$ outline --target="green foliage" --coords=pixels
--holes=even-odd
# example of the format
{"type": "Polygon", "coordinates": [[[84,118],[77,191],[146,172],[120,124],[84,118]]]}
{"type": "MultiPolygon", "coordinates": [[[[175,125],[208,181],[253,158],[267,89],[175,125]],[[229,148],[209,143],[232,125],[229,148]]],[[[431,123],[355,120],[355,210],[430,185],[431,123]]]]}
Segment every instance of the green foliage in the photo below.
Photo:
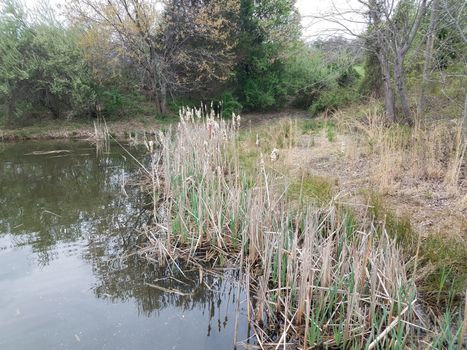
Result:
{"type": "Polygon", "coordinates": [[[6,106],[7,123],[22,123],[27,119],[33,117],[36,113],[47,112],[55,118],[70,117],[74,115],[88,113],[94,101],[94,93],[91,87],[91,82],[83,56],[77,44],[77,38],[73,32],[60,26],[56,23],[45,20],[29,21],[21,5],[13,0],[8,0],[2,4],[0,16],[0,35],[2,39],[0,43],[0,91],[1,99],[6,106]]]}
{"type": "Polygon", "coordinates": [[[364,74],[360,74],[363,76],[361,83],[359,87],[360,93],[364,96],[377,98],[382,96],[382,75],[380,66],[379,61],[376,55],[372,52],[368,52],[366,55],[363,70],[364,74]]]}
{"type": "Polygon", "coordinates": [[[285,68],[285,73],[287,94],[293,98],[292,103],[294,106],[305,109],[309,107],[319,96],[320,91],[328,86],[328,68],[321,52],[317,50],[313,50],[304,46],[295,48],[294,54],[289,59],[285,68]]]}
{"type": "Polygon", "coordinates": [[[222,116],[227,117],[231,117],[233,113],[238,114],[240,113],[243,107],[241,103],[235,98],[231,92],[225,92],[221,97],[220,101],[221,101],[222,116]]]}
{"type": "MultiPolygon", "coordinates": [[[[156,113],[148,97],[134,91],[141,91],[137,78],[140,74],[131,63],[123,61],[111,46],[91,46],[100,44],[98,40],[64,27],[52,17],[30,20],[20,5],[13,0],[4,0],[0,25],[4,39],[0,45],[0,103],[4,105],[10,121],[23,123],[37,115],[58,118],[71,118],[75,116],[95,114],[94,105],[98,102],[104,115],[109,119],[130,116],[156,113]],[[116,66],[114,60],[120,61],[116,66]],[[117,59],[109,59],[109,55],[117,59]]],[[[334,109],[353,99],[352,88],[359,75],[349,66],[346,58],[328,60],[319,49],[309,47],[300,41],[300,23],[294,0],[266,0],[259,2],[251,0],[241,0],[240,16],[232,21],[238,21],[236,55],[238,59],[234,77],[226,91],[217,96],[224,116],[230,116],[233,112],[276,109],[289,105],[305,109],[311,106],[311,111],[315,114],[328,109],[334,109]]],[[[181,106],[195,106],[205,101],[206,92],[190,90],[169,100],[170,112],[175,115],[181,106]]]]}
{"type": "Polygon", "coordinates": [[[291,46],[299,40],[300,31],[299,20],[296,12],[294,0],[266,0],[259,2],[252,0],[241,0],[240,17],[239,23],[240,31],[238,38],[237,53],[240,60],[236,68],[236,94],[246,110],[265,110],[279,107],[285,103],[287,92],[287,86],[284,82],[286,58],[291,46]]]}
{"type": "Polygon", "coordinates": [[[456,294],[464,291],[467,284],[467,271],[466,267],[467,257],[467,247],[464,241],[455,238],[443,237],[434,234],[430,234],[422,243],[420,249],[422,258],[433,267],[433,271],[427,278],[425,282],[425,287],[430,291],[437,291],[437,300],[439,301],[441,293],[445,294],[449,293],[456,294]]]}
{"type": "Polygon", "coordinates": [[[310,107],[310,111],[315,115],[326,110],[334,110],[358,98],[356,86],[361,76],[353,66],[352,59],[346,52],[339,53],[338,57],[331,60],[321,49],[309,47],[298,41],[294,41],[283,47],[271,45],[257,45],[249,51],[253,63],[248,65],[237,71],[238,88],[243,88],[238,94],[242,103],[247,110],[264,110],[277,108],[290,104],[296,107],[305,109],[310,107]]]}
{"type": "Polygon", "coordinates": [[[312,202],[318,205],[324,205],[328,204],[331,200],[333,195],[333,183],[329,179],[318,176],[307,174],[300,180],[302,181],[292,183],[288,188],[287,195],[290,200],[298,200],[302,203],[312,202]]]}
{"type": "Polygon", "coordinates": [[[137,91],[126,92],[116,87],[112,88],[111,87],[107,88],[102,87],[100,88],[96,88],[97,94],[97,99],[102,103],[102,113],[106,118],[108,120],[125,118],[129,116],[132,117],[146,115],[155,116],[156,114],[154,104],[147,101],[146,98],[137,91]]]}
{"type": "Polygon", "coordinates": [[[271,58],[265,47],[261,46],[249,53],[254,57],[250,57],[250,62],[243,62],[243,65],[237,72],[238,90],[237,95],[239,96],[240,102],[247,110],[265,110],[279,107],[283,102],[284,96],[282,86],[280,85],[283,72],[283,64],[279,61],[271,62],[271,58]]]}
{"type": "Polygon", "coordinates": [[[29,81],[31,85],[30,89],[36,93],[43,102],[45,107],[50,110],[55,118],[63,117],[63,113],[71,111],[74,115],[88,113],[94,101],[95,95],[91,86],[92,84],[82,53],[78,46],[76,37],[72,31],[46,24],[39,24],[34,27],[35,33],[30,50],[26,57],[30,65],[30,76],[29,81]]]}
{"type": "Polygon", "coordinates": [[[314,116],[325,111],[333,111],[353,101],[357,100],[359,96],[356,88],[359,82],[361,76],[354,67],[352,60],[345,52],[339,54],[337,59],[330,60],[322,50],[316,49],[308,49],[305,57],[298,55],[294,58],[295,64],[291,64],[288,70],[290,73],[290,81],[295,81],[295,86],[294,93],[296,97],[294,103],[298,107],[309,108],[310,113],[314,116]]]}
{"type": "Polygon", "coordinates": [[[321,112],[328,111],[334,111],[343,106],[357,100],[359,96],[354,88],[331,88],[331,89],[323,91],[310,107],[309,110],[312,115],[316,115],[321,112]]]}

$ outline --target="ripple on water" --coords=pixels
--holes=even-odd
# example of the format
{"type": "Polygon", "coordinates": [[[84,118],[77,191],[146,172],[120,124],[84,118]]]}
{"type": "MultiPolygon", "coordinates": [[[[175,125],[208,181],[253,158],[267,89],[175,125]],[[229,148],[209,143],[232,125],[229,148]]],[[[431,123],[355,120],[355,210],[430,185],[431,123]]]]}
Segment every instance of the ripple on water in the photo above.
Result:
{"type": "MultiPolygon", "coordinates": [[[[172,274],[169,269],[147,264],[135,255],[123,260],[121,255],[134,245],[135,235],[129,228],[141,221],[139,197],[128,188],[129,197],[121,194],[122,176],[126,176],[135,169],[134,165],[124,159],[122,150],[112,146],[110,154],[98,154],[92,151],[89,144],[78,142],[26,142],[4,146],[0,155],[0,292],[0,349],[22,350],[27,349],[142,349],[211,349],[215,350],[232,349],[236,309],[236,284],[226,279],[207,275],[201,282],[197,271],[186,272],[186,277],[172,274]],[[25,155],[37,151],[58,150],[70,150],[66,157],[51,157],[44,155],[25,155]],[[165,288],[179,291],[183,294],[169,293],[150,287],[147,283],[161,285],[165,288]]],[[[243,309],[238,339],[246,339],[249,333],[243,309]]]]}

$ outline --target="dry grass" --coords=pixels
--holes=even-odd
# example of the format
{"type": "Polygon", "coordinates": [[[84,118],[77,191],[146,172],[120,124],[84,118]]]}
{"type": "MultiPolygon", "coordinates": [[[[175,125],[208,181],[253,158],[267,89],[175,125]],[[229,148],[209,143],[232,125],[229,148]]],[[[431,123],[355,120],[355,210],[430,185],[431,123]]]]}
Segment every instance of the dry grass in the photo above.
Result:
{"type": "Polygon", "coordinates": [[[294,174],[287,172],[285,152],[301,145],[296,121],[283,121],[261,134],[253,131],[239,136],[239,116],[227,121],[212,115],[205,117],[198,110],[182,110],[178,127],[159,134],[155,143],[147,143],[153,162],[148,170],[150,187],[153,198],[154,225],[147,228],[148,246],[145,251],[151,258],[177,265],[179,258],[197,264],[225,266],[228,261],[241,268],[241,279],[247,283],[250,319],[261,348],[298,348],[403,349],[415,346],[422,348],[437,339],[447,340],[452,347],[458,340],[448,339],[459,320],[450,319],[449,329],[430,322],[430,318],[417,311],[420,305],[412,276],[416,275],[418,253],[413,260],[405,257],[395,239],[391,238],[384,227],[366,221],[359,225],[351,210],[339,204],[330,196],[329,201],[307,201],[306,196],[321,196],[320,189],[327,186],[319,179],[299,172],[298,182],[294,174]],[[271,148],[279,148],[279,160],[270,157],[271,148]]]}
{"type": "Polygon", "coordinates": [[[365,113],[363,118],[357,118],[347,122],[347,127],[351,130],[356,130],[361,142],[366,145],[366,154],[371,158],[372,168],[372,181],[382,193],[390,193],[395,191],[402,179],[408,177],[415,181],[433,181],[444,182],[452,190],[457,192],[462,185],[461,166],[464,161],[466,145],[462,137],[462,123],[458,121],[439,121],[424,125],[418,121],[412,129],[398,124],[387,126],[383,115],[374,110],[370,110],[365,113]]]}
{"type": "Polygon", "coordinates": [[[279,150],[284,156],[282,161],[286,168],[293,172],[307,171],[316,176],[331,178],[338,183],[339,190],[349,194],[348,200],[366,204],[367,200],[363,193],[376,193],[383,197],[385,203],[395,214],[409,217],[415,231],[425,237],[430,234],[435,234],[445,237],[455,237],[461,240],[467,240],[467,211],[466,144],[462,137],[462,125],[458,120],[450,121],[439,121],[428,124],[419,123],[413,128],[397,125],[387,125],[376,105],[359,110],[338,112],[331,122],[322,120],[308,121],[303,127],[304,135],[300,136],[295,147],[279,150]],[[336,127],[334,142],[328,140],[325,124],[333,123],[336,127]]]}

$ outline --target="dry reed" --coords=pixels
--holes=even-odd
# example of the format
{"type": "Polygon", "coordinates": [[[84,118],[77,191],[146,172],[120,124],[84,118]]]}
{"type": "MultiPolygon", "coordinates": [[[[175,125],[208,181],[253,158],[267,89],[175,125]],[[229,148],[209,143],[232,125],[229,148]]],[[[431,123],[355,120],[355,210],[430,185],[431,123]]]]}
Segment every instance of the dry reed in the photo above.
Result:
{"type": "MultiPolygon", "coordinates": [[[[461,120],[432,122],[428,124],[419,122],[412,128],[396,124],[388,125],[383,114],[379,113],[377,109],[371,109],[364,112],[364,117],[350,120],[344,118],[346,127],[358,131],[358,134],[363,135],[363,141],[367,146],[367,155],[371,157],[372,169],[372,181],[381,193],[393,192],[404,177],[413,181],[435,181],[444,182],[451,191],[458,191],[460,186],[462,165],[465,160],[465,154],[467,145],[463,135],[463,126],[461,120]]],[[[340,114],[335,118],[341,118],[340,114]]]]}
{"type": "MultiPolygon", "coordinates": [[[[196,264],[207,263],[223,267],[228,260],[242,267],[242,275],[247,284],[250,319],[260,348],[304,348],[402,349],[428,341],[437,335],[435,329],[427,330],[420,336],[420,323],[424,324],[415,309],[417,294],[413,281],[406,275],[407,267],[400,249],[384,229],[378,229],[371,223],[358,227],[349,211],[332,201],[324,206],[309,205],[298,208],[293,206],[287,197],[287,179],[270,170],[270,158],[261,154],[256,171],[252,174],[241,166],[238,141],[240,117],[234,115],[231,120],[224,120],[213,114],[204,117],[201,110],[183,109],[180,113],[180,124],[166,133],[160,133],[150,148],[153,162],[149,170],[155,224],[147,229],[148,246],[144,251],[160,261],[167,261],[178,266],[179,258],[196,264]]],[[[378,127],[369,129],[381,152],[391,151],[392,144],[378,127]]]]}

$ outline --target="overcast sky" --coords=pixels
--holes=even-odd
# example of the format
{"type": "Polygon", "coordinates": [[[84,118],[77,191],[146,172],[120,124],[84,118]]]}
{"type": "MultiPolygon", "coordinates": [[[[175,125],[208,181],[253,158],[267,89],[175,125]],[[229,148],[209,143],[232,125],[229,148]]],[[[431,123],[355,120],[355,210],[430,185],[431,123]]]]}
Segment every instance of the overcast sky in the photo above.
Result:
{"type": "MultiPolygon", "coordinates": [[[[337,34],[348,36],[345,32],[343,27],[325,20],[319,20],[315,17],[325,14],[333,13],[337,11],[342,12],[356,12],[361,11],[361,6],[357,0],[297,0],[296,4],[302,17],[302,23],[304,30],[303,36],[307,39],[312,39],[318,36],[323,36],[337,34]]],[[[356,15],[346,14],[344,20],[342,21],[348,29],[355,33],[361,33],[365,28],[364,21],[356,15]],[[350,20],[345,23],[345,19],[350,20]]]]}
{"type": "MultiPolygon", "coordinates": [[[[302,23],[304,30],[303,34],[305,39],[312,39],[320,36],[331,35],[341,31],[339,34],[342,34],[342,27],[323,20],[319,21],[315,18],[311,17],[331,12],[335,9],[342,10],[348,10],[354,8],[358,8],[358,0],[297,0],[296,5],[302,17],[302,23]]],[[[346,23],[352,31],[360,32],[366,27],[362,24],[354,23],[346,23]]],[[[43,0],[23,0],[27,5],[29,7],[33,7],[45,1],[43,0]]],[[[64,4],[66,0],[48,0],[50,4],[55,5],[60,4],[64,4]]],[[[355,23],[356,18],[353,18],[355,23]]]]}

